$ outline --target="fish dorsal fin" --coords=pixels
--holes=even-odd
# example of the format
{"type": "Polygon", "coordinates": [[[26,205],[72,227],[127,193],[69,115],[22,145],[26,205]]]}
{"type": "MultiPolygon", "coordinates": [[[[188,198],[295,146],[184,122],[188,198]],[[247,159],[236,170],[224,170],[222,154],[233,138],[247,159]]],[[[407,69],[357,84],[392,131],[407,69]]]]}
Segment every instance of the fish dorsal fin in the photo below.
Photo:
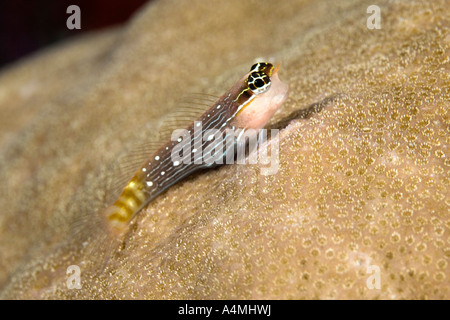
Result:
{"type": "Polygon", "coordinates": [[[164,118],[159,130],[160,139],[164,143],[170,140],[173,131],[177,129],[185,129],[196,120],[214,104],[219,98],[213,95],[201,94],[192,94],[185,97],[179,102],[179,107],[173,112],[169,114],[164,118]]]}
{"type": "Polygon", "coordinates": [[[159,126],[156,121],[150,122],[138,131],[134,138],[135,141],[128,144],[123,149],[108,171],[110,171],[105,198],[107,205],[114,202],[136,172],[157,150],[171,139],[172,132],[177,129],[185,129],[196,120],[218,100],[218,97],[205,94],[192,94],[180,100],[179,107],[161,120],[159,126]]]}

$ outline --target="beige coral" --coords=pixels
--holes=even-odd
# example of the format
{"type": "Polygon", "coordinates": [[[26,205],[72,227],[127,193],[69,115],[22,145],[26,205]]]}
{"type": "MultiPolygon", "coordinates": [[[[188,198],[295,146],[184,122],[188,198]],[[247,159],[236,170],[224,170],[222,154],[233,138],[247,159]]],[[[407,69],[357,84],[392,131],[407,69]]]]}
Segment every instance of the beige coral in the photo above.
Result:
{"type": "Polygon", "coordinates": [[[0,225],[0,290],[2,298],[323,298],[415,298],[449,298],[449,260],[450,255],[449,172],[449,10],[444,1],[379,1],[382,17],[381,30],[366,29],[367,7],[373,3],[365,1],[341,1],[337,4],[324,1],[164,1],[149,4],[124,27],[63,44],[9,68],[0,75],[1,134],[0,149],[1,206],[0,225]],[[111,175],[109,169],[122,150],[150,136],[168,110],[176,110],[180,97],[190,92],[206,92],[219,95],[244,73],[258,56],[283,61],[279,77],[290,85],[290,97],[268,126],[285,123],[280,134],[280,171],[274,176],[259,175],[260,167],[236,165],[205,172],[175,186],[148,206],[135,220],[123,242],[111,244],[95,223],[111,175]],[[66,268],[77,264],[81,270],[81,290],[68,290],[66,268]],[[325,100],[323,109],[307,119],[286,116],[325,100]],[[381,289],[367,287],[368,266],[380,267],[381,289]]]}

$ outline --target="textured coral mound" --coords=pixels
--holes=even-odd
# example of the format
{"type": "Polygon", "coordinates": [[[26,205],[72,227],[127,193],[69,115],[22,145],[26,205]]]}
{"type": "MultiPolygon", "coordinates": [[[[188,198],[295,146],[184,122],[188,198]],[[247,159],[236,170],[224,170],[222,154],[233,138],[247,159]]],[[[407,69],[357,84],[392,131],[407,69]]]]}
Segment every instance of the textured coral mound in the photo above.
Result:
{"type": "Polygon", "coordinates": [[[0,297],[5,298],[358,298],[450,298],[449,285],[450,232],[449,161],[449,8],[444,1],[381,1],[381,30],[366,28],[369,1],[196,1],[162,1],[149,4],[124,27],[59,45],[3,71],[0,75],[0,176],[1,180],[0,247],[0,297]],[[152,135],[168,111],[176,110],[181,96],[195,91],[220,95],[244,73],[255,60],[270,59],[283,62],[279,77],[290,86],[290,97],[269,125],[282,124],[280,134],[280,169],[276,175],[262,177],[259,166],[227,166],[200,174],[170,189],[139,214],[120,243],[111,242],[98,225],[98,210],[104,207],[112,166],[123,150],[152,135]],[[66,269],[77,264],[81,271],[81,289],[68,289],[66,269]],[[325,101],[323,108],[306,119],[294,115],[300,110],[325,101]],[[372,270],[379,271],[381,288],[373,288],[367,285],[372,270]]]}

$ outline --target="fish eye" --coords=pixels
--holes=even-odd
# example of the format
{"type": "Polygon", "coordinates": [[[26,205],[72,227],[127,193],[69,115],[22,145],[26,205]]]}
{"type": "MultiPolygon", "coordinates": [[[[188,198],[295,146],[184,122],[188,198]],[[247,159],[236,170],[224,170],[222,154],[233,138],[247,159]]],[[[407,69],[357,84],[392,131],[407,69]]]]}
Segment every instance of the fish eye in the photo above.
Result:
{"type": "Polygon", "coordinates": [[[271,82],[269,76],[268,77],[265,73],[259,72],[252,72],[248,77],[247,82],[248,80],[248,88],[255,94],[260,94],[265,92],[270,88],[271,82]]]}

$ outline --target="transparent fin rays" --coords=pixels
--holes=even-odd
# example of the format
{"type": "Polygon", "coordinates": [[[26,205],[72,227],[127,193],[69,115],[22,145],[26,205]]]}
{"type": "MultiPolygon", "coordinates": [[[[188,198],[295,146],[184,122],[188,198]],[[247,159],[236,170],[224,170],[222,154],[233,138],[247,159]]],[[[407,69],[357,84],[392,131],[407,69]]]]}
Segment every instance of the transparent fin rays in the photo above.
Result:
{"type": "Polygon", "coordinates": [[[136,142],[124,148],[115,162],[112,164],[106,190],[105,200],[108,204],[114,201],[126,185],[130,179],[149,158],[153,154],[165,143],[171,139],[172,132],[176,129],[183,129],[187,127],[217,101],[218,97],[206,94],[192,94],[180,100],[178,108],[163,118],[159,126],[146,127],[142,129],[136,142]]]}

